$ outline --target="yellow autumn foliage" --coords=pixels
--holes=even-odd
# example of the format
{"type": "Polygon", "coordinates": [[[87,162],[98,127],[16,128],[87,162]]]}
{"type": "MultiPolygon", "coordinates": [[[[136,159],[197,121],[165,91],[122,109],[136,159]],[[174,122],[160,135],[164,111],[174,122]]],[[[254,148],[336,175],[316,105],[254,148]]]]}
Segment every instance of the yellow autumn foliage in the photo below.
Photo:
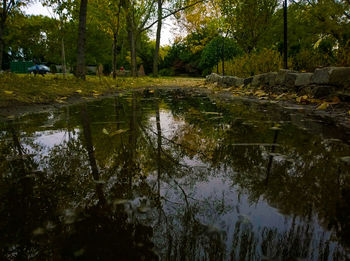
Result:
{"type": "MultiPolygon", "coordinates": [[[[225,61],[225,75],[232,75],[240,77],[248,77],[253,75],[275,71],[277,71],[282,68],[282,58],[278,51],[267,49],[263,49],[262,51],[248,54],[244,54],[243,56],[237,57],[229,61],[225,61]]],[[[218,66],[219,66],[219,73],[222,74],[222,62],[220,62],[218,66]]],[[[216,72],[216,67],[212,70],[216,72]]]]}

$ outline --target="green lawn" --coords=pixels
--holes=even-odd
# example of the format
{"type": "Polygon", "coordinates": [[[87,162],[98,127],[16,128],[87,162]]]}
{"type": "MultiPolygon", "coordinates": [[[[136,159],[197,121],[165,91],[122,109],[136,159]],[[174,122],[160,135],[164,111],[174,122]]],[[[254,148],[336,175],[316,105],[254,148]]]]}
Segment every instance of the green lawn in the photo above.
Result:
{"type": "Polygon", "coordinates": [[[61,75],[46,75],[45,77],[26,74],[0,73],[0,107],[4,107],[25,104],[47,104],[55,102],[64,103],[66,99],[73,96],[82,97],[90,97],[113,93],[118,90],[124,90],[143,87],[166,87],[170,86],[187,87],[198,87],[204,83],[204,79],[194,78],[162,77],[158,78],[144,77],[135,78],[129,77],[121,77],[114,80],[110,77],[103,77],[100,79],[95,76],[88,76],[85,81],[76,78],[70,75],[65,78],[61,75]]]}

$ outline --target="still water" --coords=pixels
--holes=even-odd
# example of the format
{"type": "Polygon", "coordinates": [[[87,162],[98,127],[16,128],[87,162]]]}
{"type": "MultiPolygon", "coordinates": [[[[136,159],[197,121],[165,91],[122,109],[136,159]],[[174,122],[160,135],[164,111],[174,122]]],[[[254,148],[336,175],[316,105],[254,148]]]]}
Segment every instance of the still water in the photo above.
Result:
{"type": "Polygon", "coordinates": [[[56,111],[29,115],[0,122],[0,232],[1,260],[347,260],[350,256],[350,131],[336,127],[331,121],[308,116],[305,112],[268,103],[261,103],[238,99],[228,100],[193,91],[172,90],[159,92],[147,91],[122,94],[106,99],[62,108],[56,111]]]}

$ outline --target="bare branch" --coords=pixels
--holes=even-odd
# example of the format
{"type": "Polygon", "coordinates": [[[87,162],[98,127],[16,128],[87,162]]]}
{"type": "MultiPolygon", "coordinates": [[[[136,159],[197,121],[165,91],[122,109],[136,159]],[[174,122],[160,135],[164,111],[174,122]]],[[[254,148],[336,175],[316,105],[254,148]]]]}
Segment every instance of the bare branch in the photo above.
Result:
{"type": "Polygon", "coordinates": [[[194,6],[200,3],[206,1],[204,0],[199,0],[191,4],[175,10],[164,16],[160,19],[155,20],[155,21],[146,27],[141,29],[140,32],[141,32],[145,31],[149,29],[154,25],[157,23],[158,23],[159,20],[163,20],[168,17],[177,13],[186,9],[194,6]]]}

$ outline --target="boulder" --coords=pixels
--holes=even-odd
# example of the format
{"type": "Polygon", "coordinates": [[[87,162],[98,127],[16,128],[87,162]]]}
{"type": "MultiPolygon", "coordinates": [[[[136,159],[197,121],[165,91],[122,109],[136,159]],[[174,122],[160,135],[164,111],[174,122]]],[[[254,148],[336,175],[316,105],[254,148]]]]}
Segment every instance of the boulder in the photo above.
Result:
{"type": "Polygon", "coordinates": [[[287,74],[289,73],[293,73],[293,71],[284,69],[280,69],[278,73],[275,80],[275,84],[280,85],[284,85],[286,81],[287,74]]]}
{"type": "Polygon", "coordinates": [[[299,87],[308,85],[311,83],[311,79],[313,75],[312,73],[301,73],[287,72],[286,76],[285,77],[285,85],[289,87],[299,87]]]}
{"type": "Polygon", "coordinates": [[[253,77],[251,85],[254,87],[258,87],[262,85],[264,85],[265,81],[265,74],[260,74],[253,76],[253,77]]]}
{"type": "Polygon", "coordinates": [[[327,68],[316,69],[311,80],[313,83],[318,84],[325,85],[329,84],[330,85],[339,86],[343,87],[350,88],[350,67],[325,67],[327,68]]]}
{"type": "Polygon", "coordinates": [[[311,83],[311,79],[313,75],[313,73],[298,73],[294,84],[298,87],[303,86],[309,85],[311,83]]]}
{"type": "Polygon", "coordinates": [[[312,88],[311,93],[313,97],[318,99],[323,98],[325,98],[333,93],[334,93],[334,87],[330,86],[323,85],[319,86],[316,86],[312,88]]]}
{"type": "Polygon", "coordinates": [[[250,78],[245,78],[243,82],[245,86],[246,85],[251,84],[253,80],[253,77],[248,77],[250,78]]]}
{"type": "Polygon", "coordinates": [[[215,73],[213,73],[207,76],[206,77],[206,81],[207,83],[211,83],[220,82],[222,77],[222,76],[219,75],[215,73]]]}
{"type": "Polygon", "coordinates": [[[267,86],[265,85],[271,86],[275,85],[275,81],[278,74],[277,72],[268,72],[270,73],[266,73],[257,75],[256,74],[253,78],[251,85],[254,87],[263,86],[267,86]]]}
{"type": "Polygon", "coordinates": [[[222,76],[220,81],[218,82],[223,86],[233,86],[237,87],[243,85],[244,83],[244,79],[238,77],[232,76],[222,76]]]}
{"type": "Polygon", "coordinates": [[[277,72],[269,72],[271,73],[267,73],[265,77],[265,84],[269,85],[270,86],[274,86],[275,84],[276,79],[278,74],[277,72]]]}

